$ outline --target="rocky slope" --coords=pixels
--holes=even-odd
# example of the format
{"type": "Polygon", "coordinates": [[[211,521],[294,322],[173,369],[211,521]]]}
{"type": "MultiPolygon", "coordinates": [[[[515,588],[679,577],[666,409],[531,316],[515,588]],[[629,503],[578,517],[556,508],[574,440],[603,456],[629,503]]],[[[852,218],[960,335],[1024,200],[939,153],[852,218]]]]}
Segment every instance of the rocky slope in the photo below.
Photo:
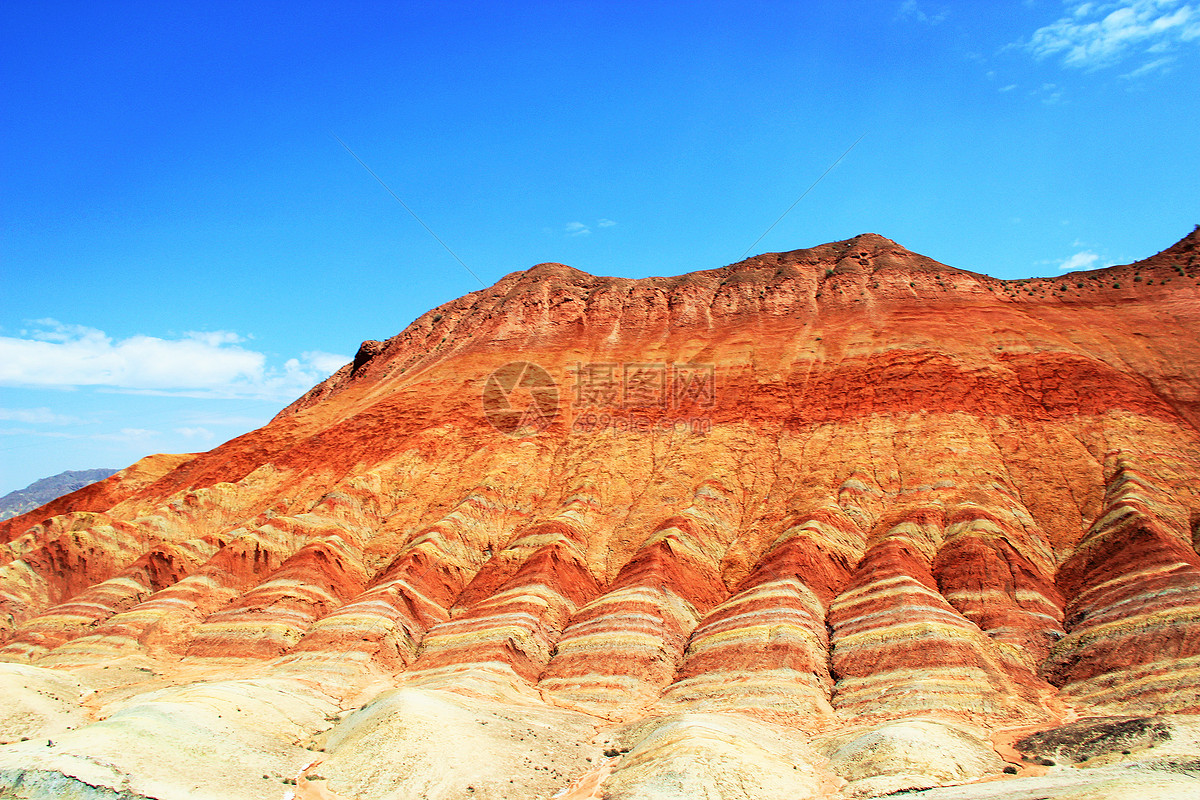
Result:
{"type": "Polygon", "coordinates": [[[0,788],[11,796],[441,798],[860,797],[949,784],[936,797],[1199,797],[1200,626],[1200,233],[1138,264],[1012,283],[942,265],[874,234],[675,277],[627,281],[544,263],[431,311],[387,342],[366,341],[352,362],[258,430],[202,455],[152,458],[66,501],[0,524],[0,678],[14,702],[0,716],[0,788]]]}

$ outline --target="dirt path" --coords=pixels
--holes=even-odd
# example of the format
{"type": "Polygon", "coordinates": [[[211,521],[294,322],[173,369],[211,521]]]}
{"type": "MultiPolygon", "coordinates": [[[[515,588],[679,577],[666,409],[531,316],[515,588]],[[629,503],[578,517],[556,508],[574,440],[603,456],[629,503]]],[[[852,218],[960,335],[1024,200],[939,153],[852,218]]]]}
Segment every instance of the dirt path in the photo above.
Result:
{"type": "Polygon", "coordinates": [[[552,796],[552,800],[597,800],[601,797],[600,790],[603,783],[613,771],[617,762],[620,761],[621,756],[615,756],[606,759],[591,770],[575,780],[565,789],[552,796]]]}
{"type": "Polygon", "coordinates": [[[295,788],[290,787],[283,795],[283,800],[356,800],[356,798],[331,792],[325,785],[325,781],[313,779],[318,773],[312,771],[322,763],[320,760],[314,760],[299,771],[295,777],[295,788]]]}
{"type": "Polygon", "coordinates": [[[1015,748],[1014,743],[1028,735],[1045,729],[1057,727],[1078,720],[1078,714],[1075,709],[1064,702],[1056,693],[1043,692],[1042,705],[1052,714],[1050,720],[1031,725],[1001,728],[993,730],[990,737],[995,751],[1002,759],[1017,768],[1016,775],[1005,775],[1004,778],[1041,776],[1048,772],[1048,767],[1023,760],[1022,753],[1015,748]]]}

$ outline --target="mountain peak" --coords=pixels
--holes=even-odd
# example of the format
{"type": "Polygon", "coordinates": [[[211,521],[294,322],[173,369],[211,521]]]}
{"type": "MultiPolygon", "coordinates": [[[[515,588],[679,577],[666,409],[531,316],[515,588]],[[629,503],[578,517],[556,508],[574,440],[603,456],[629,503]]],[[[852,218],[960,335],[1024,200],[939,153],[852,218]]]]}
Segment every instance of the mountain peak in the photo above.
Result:
{"type": "Polygon", "coordinates": [[[526,283],[538,283],[546,281],[573,281],[592,278],[593,276],[586,272],[562,263],[554,262],[542,262],[528,268],[510,273],[497,282],[496,286],[508,285],[513,282],[526,283]]]}
{"type": "Polygon", "coordinates": [[[590,277],[589,273],[583,271],[565,264],[554,262],[543,262],[526,269],[525,274],[538,277],[545,276],[590,277]]]}

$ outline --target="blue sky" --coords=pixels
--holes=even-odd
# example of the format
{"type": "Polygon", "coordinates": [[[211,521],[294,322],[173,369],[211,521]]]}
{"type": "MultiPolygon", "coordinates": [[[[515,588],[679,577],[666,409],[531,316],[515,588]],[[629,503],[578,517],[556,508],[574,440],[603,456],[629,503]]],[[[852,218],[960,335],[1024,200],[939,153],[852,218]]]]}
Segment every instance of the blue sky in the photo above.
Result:
{"type": "Polygon", "coordinates": [[[480,286],[336,141],[340,137],[486,283],[543,261],[560,261],[593,273],[630,276],[679,273],[731,264],[856,140],[858,144],[752,251],[786,251],[874,231],[948,264],[1011,279],[1132,261],[1171,245],[1200,222],[1200,3],[1172,0],[961,2],[415,3],[66,3],[7,0],[0,13],[0,495],[61,470],[125,466],[147,453],[205,450],[258,425],[354,354],[360,340],[393,336],[422,312],[480,286]]]}

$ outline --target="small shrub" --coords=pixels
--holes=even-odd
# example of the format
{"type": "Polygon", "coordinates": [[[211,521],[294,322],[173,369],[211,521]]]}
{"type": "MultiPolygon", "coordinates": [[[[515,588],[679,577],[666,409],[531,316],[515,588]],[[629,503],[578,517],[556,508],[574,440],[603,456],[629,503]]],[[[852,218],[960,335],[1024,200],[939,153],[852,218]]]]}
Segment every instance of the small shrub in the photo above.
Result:
{"type": "Polygon", "coordinates": [[[1120,289],[1122,285],[1118,282],[1114,282],[1112,288],[1116,289],[1120,289]]]}
{"type": "Polygon", "coordinates": [[[1017,767],[1012,765],[1007,765],[1002,771],[1006,774],[1014,775],[1018,772],[1017,767]]]}

